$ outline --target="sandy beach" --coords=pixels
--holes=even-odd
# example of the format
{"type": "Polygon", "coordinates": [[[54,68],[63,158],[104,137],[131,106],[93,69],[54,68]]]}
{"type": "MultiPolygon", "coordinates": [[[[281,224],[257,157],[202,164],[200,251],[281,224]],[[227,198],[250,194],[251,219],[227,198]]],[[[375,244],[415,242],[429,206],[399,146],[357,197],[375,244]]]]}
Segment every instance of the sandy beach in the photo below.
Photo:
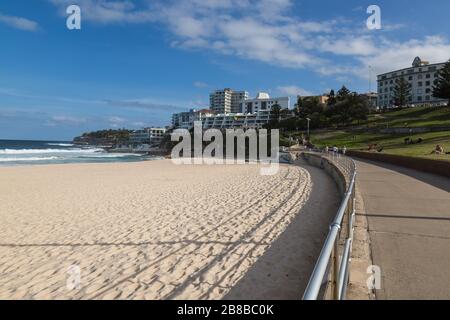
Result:
{"type": "Polygon", "coordinates": [[[328,228],[327,223],[333,214],[337,196],[326,202],[316,196],[312,189],[318,186],[331,195],[337,192],[328,176],[311,177],[309,171],[297,166],[282,165],[276,176],[261,176],[257,165],[225,166],[175,166],[168,160],[129,163],[58,165],[0,168],[0,299],[204,299],[278,297],[300,297],[299,286],[304,286],[328,228]],[[74,267],[79,269],[79,283],[73,288],[74,267]],[[286,278],[283,284],[275,277],[286,278]],[[276,255],[268,255],[275,247],[276,255]]]}

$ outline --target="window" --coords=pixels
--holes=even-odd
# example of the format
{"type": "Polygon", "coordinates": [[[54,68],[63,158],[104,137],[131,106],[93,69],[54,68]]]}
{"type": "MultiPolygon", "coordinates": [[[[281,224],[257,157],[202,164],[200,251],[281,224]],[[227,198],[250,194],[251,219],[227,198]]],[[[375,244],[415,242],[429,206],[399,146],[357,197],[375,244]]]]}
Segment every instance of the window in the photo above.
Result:
{"type": "Polygon", "coordinates": [[[431,89],[429,88],[427,88],[425,92],[427,93],[431,93],[431,89]]]}
{"type": "Polygon", "coordinates": [[[422,79],[423,77],[423,75],[419,74],[418,77],[418,79],[422,79]]]}
{"type": "Polygon", "coordinates": [[[417,99],[419,102],[423,101],[423,100],[422,96],[418,96],[417,99]]]}
{"type": "Polygon", "coordinates": [[[425,99],[427,101],[431,100],[430,99],[430,96],[426,96],[425,99]]]}
{"type": "Polygon", "coordinates": [[[431,74],[426,74],[426,78],[429,79],[431,78],[431,74]]]}
{"type": "Polygon", "coordinates": [[[430,81],[426,81],[426,86],[430,86],[431,84],[431,82],[430,81]]]}
{"type": "Polygon", "coordinates": [[[411,81],[413,80],[413,76],[409,76],[408,80],[409,78],[409,81],[411,81]]]}
{"type": "Polygon", "coordinates": [[[418,86],[421,87],[423,86],[423,82],[419,81],[421,82],[418,82],[418,86]]]}

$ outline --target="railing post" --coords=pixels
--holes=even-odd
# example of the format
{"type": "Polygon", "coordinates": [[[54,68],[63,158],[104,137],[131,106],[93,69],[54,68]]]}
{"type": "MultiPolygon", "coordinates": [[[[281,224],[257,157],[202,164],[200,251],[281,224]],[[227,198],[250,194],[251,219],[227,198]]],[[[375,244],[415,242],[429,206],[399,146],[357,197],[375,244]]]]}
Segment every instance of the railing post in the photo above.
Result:
{"type": "Polygon", "coordinates": [[[334,244],[333,255],[333,299],[336,300],[339,298],[339,254],[338,249],[339,237],[339,233],[334,244]]]}

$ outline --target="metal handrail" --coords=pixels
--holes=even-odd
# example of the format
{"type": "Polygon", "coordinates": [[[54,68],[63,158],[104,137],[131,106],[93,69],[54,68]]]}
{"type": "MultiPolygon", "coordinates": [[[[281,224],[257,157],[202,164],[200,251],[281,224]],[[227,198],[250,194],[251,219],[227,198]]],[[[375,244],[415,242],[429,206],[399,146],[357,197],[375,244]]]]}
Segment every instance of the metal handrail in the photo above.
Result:
{"type": "Polygon", "coordinates": [[[322,287],[323,282],[328,275],[328,267],[332,259],[331,273],[331,283],[333,287],[333,299],[337,300],[341,300],[345,299],[347,286],[349,278],[349,273],[353,240],[353,225],[355,217],[355,200],[356,166],[353,160],[347,157],[333,153],[329,153],[321,156],[328,159],[343,170],[345,174],[350,178],[350,183],[345,194],[335,218],[330,226],[330,230],[327,237],[304,294],[302,300],[317,300],[322,287]],[[344,220],[346,213],[348,223],[346,238],[342,256],[339,262],[339,242],[344,220]]]}

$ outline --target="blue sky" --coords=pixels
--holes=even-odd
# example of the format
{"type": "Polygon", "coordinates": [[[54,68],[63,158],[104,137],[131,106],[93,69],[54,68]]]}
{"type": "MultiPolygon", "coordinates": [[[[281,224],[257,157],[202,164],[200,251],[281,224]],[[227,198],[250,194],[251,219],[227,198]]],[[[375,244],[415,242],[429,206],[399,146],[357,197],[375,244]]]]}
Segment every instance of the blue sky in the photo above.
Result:
{"type": "Polygon", "coordinates": [[[226,87],[249,91],[252,96],[259,91],[266,91],[275,96],[317,94],[345,85],[353,90],[363,92],[369,89],[369,64],[374,74],[409,66],[416,55],[435,63],[450,59],[450,18],[450,2],[446,0],[417,1],[413,0],[380,1],[268,0],[191,0],[179,1],[163,0],[118,1],[106,0],[10,0],[0,2],[0,139],[43,139],[68,140],[85,131],[119,127],[136,128],[155,125],[168,125],[173,112],[208,106],[209,91],[226,87]],[[82,29],[69,31],[66,27],[66,9],[71,3],[81,6],[82,29]],[[380,5],[382,16],[382,30],[368,30],[366,8],[372,4],[380,5]]]}

